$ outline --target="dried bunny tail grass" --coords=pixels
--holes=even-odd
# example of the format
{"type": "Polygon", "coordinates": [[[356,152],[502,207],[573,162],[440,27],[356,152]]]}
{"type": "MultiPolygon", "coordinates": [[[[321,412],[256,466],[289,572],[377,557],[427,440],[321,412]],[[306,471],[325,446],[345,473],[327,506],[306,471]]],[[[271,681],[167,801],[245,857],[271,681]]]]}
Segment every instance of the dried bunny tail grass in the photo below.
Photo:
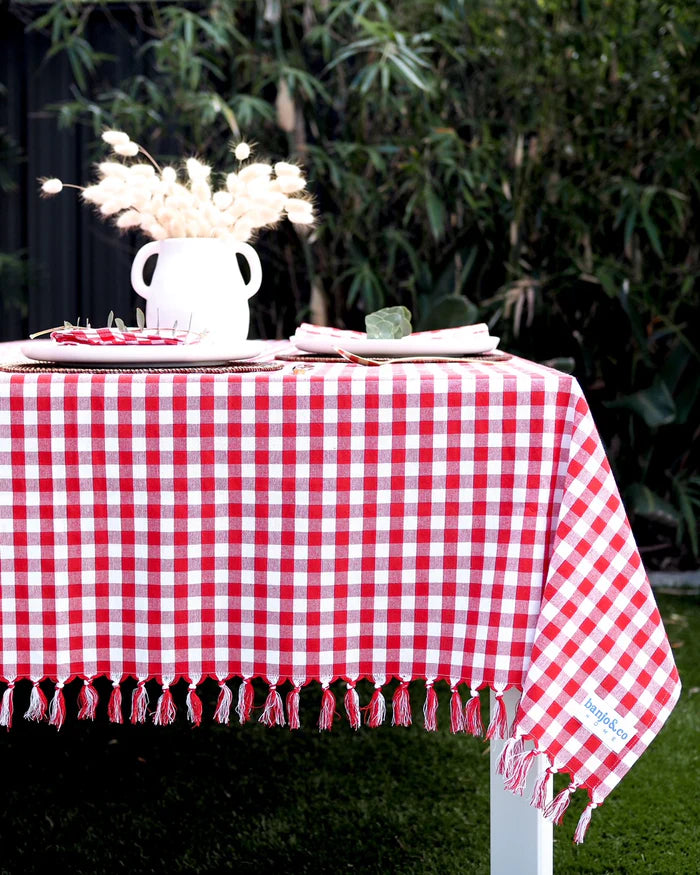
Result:
{"type": "Polygon", "coordinates": [[[121,200],[115,200],[113,201],[106,201],[101,204],[99,208],[100,212],[103,216],[109,216],[114,215],[124,209],[121,200]]]}
{"type": "Polygon", "coordinates": [[[126,230],[140,227],[141,223],[141,213],[136,210],[132,209],[124,212],[119,216],[116,222],[116,226],[121,229],[126,230]]]}
{"type": "Polygon", "coordinates": [[[99,173],[104,177],[108,177],[115,176],[124,179],[128,178],[130,169],[129,166],[119,162],[108,161],[104,162],[100,162],[97,166],[99,173]]]}
{"type": "Polygon", "coordinates": [[[112,146],[120,145],[124,145],[130,142],[130,136],[124,132],[110,129],[111,130],[105,130],[102,134],[102,140],[112,146]]]}
{"type": "Polygon", "coordinates": [[[272,169],[270,165],[262,163],[254,163],[242,168],[238,173],[238,179],[242,182],[247,183],[254,179],[262,177],[268,177],[272,174],[272,169]]]}
{"type": "Polygon", "coordinates": [[[160,176],[162,182],[169,186],[177,183],[177,172],[175,168],[167,166],[162,169],[160,176]]]}
{"type": "Polygon", "coordinates": [[[241,142],[236,145],[234,150],[234,154],[237,160],[242,161],[247,160],[251,153],[251,149],[249,145],[245,142],[241,142]]]}
{"type": "Polygon", "coordinates": [[[194,158],[189,158],[185,163],[187,174],[192,183],[204,181],[210,176],[211,168],[194,158]]]}
{"type": "Polygon", "coordinates": [[[156,169],[151,165],[139,163],[130,165],[127,169],[127,172],[130,177],[145,177],[148,179],[154,179],[156,175],[156,169]]]}
{"type": "Polygon", "coordinates": [[[231,193],[227,191],[221,190],[216,192],[212,196],[212,201],[215,207],[220,210],[225,210],[229,208],[233,201],[233,197],[231,193]]]}
{"type": "Polygon", "coordinates": [[[191,192],[196,201],[202,204],[209,202],[211,195],[211,190],[208,184],[202,180],[192,181],[191,192]]]}
{"type": "Polygon", "coordinates": [[[113,146],[113,151],[117,154],[124,157],[135,157],[139,152],[139,146],[133,142],[129,141],[122,144],[117,144],[113,146]]]}
{"type": "Polygon", "coordinates": [[[275,173],[278,177],[290,175],[297,176],[301,176],[301,168],[297,165],[286,162],[277,162],[274,166],[275,173]]]}
{"type": "Polygon", "coordinates": [[[236,195],[238,193],[244,188],[244,184],[240,181],[237,174],[232,172],[226,175],[226,188],[232,195],[236,195]]]}
{"type": "Polygon", "coordinates": [[[306,186],[306,181],[300,176],[285,175],[281,176],[278,176],[276,181],[278,189],[285,194],[291,194],[303,190],[306,186]]]}

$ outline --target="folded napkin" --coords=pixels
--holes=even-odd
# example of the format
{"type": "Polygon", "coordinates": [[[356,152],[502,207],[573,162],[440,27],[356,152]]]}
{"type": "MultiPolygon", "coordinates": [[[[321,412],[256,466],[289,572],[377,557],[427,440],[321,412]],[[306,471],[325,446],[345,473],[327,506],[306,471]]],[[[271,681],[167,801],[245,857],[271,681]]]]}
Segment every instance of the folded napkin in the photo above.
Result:
{"type": "Polygon", "coordinates": [[[199,335],[187,331],[169,330],[161,332],[156,330],[144,329],[121,330],[110,328],[71,328],[53,331],[50,336],[57,343],[64,345],[173,345],[195,343],[200,340],[199,335]]]}
{"type": "MultiPolygon", "coordinates": [[[[450,341],[457,339],[462,336],[489,335],[489,329],[485,322],[466,326],[411,333],[410,338],[429,338],[437,340],[444,339],[450,341]]],[[[324,337],[340,340],[347,339],[366,339],[366,333],[356,331],[316,325],[309,323],[302,323],[297,329],[295,334],[291,339],[295,337],[301,338],[305,336],[324,337]]]]}

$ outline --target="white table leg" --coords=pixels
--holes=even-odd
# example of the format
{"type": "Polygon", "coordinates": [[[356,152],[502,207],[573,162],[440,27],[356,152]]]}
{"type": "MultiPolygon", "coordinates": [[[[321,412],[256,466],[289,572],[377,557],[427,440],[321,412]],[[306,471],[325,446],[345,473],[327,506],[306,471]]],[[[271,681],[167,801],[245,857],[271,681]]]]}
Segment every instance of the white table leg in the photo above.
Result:
{"type": "MultiPolygon", "coordinates": [[[[519,797],[503,789],[503,778],[495,772],[495,766],[504,742],[494,739],[490,746],[490,875],[553,875],[553,837],[552,824],[544,820],[540,811],[528,805],[535,779],[546,769],[545,757],[537,757],[530,771],[524,796],[519,797]]],[[[505,693],[504,697],[510,720],[514,715],[520,693],[514,689],[505,693]]],[[[491,714],[495,705],[495,695],[491,691],[491,714]]]]}

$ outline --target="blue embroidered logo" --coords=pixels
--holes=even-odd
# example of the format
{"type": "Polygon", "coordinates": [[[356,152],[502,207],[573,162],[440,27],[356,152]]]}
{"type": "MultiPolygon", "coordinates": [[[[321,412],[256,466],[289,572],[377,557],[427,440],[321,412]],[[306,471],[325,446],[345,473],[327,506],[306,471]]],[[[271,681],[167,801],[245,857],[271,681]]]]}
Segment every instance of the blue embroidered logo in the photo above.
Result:
{"type": "Polygon", "coordinates": [[[611,706],[595,695],[587,693],[586,698],[579,702],[572,702],[569,709],[580,722],[594,735],[613,751],[620,752],[632,740],[636,733],[634,717],[630,715],[622,716],[611,706]]]}

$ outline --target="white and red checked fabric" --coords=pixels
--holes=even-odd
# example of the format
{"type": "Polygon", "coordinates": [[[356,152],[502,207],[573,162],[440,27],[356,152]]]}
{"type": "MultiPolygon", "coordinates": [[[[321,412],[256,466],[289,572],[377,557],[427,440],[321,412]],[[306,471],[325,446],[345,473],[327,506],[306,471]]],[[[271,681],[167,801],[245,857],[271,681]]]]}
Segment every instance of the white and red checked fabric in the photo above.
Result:
{"type": "Polygon", "coordinates": [[[271,685],[261,720],[298,727],[299,687],[314,680],[324,686],[320,728],[331,726],[336,703],[329,685],[340,678],[349,684],[344,706],[352,725],[381,723],[386,709],[381,687],[391,679],[400,681],[393,703],[393,722],[411,722],[407,683],[419,679],[427,683],[425,726],[436,728],[435,681],[446,681],[452,690],[450,722],[453,729],[479,733],[478,689],[519,687],[523,695],[512,730],[500,706],[491,718],[490,735],[511,735],[501,763],[507,786],[520,793],[532,758],[545,754],[553,770],[571,773],[572,785],[546,812],[558,821],[574,788],[585,787],[591,801],[577,833],[581,839],[592,807],[602,801],[658,733],[679,696],[679,682],[665,633],[589,409],[574,378],[516,358],[507,362],[392,365],[376,369],[336,362],[250,374],[0,374],[0,624],[4,691],[0,723],[10,724],[14,683],[26,679],[34,684],[27,715],[40,717],[47,708],[40,681],[57,683],[48,718],[57,726],[63,721],[62,686],[76,676],[85,681],[81,715],[95,714],[94,677],[107,675],[114,685],[109,718],[121,720],[120,683],[136,679],[130,719],[143,720],[148,712],[147,682],[163,687],[153,718],[167,724],[175,712],[169,686],[182,677],[189,683],[188,712],[196,723],[202,716],[195,686],[205,677],[217,678],[222,688],[215,718],[226,722],[233,694],[226,682],[239,677],[237,713],[247,719],[252,705],[251,677],[271,685]],[[618,752],[605,744],[580,710],[602,702],[629,737],[618,752]],[[355,684],[360,677],[375,683],[370,703],[359,703],[355,684]],[[278,686],[291,686],[285,710],[278,686]]]}
{"type": "Polygon", "coordinates": [[[122,330],[111,328],[74,328],[57,329],[51,332],[51,338],[58,343],[64,345],[176,345],[194,343],[201,341],[201,335],[185,330],[176,330],[159,331],[151,329],[142,329],[122,330]]]}

